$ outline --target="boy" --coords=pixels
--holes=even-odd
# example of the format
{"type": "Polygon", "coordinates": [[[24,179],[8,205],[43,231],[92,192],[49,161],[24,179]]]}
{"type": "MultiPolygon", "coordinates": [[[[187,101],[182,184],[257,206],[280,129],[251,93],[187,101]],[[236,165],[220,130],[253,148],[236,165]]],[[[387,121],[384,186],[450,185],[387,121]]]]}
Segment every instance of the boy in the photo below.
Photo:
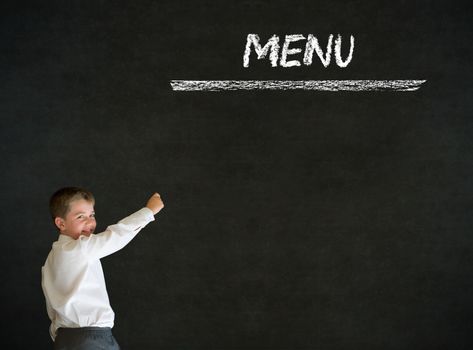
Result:
{"type": "Polygon", "coordinates": [[[55,225],[59,231],[59,239],[53,243],[52,248],[42,269],[42,286],[46,301],[48,315],[51,320],[50,334],[54,342],[54,349],[120,349],[111,332],[114,322],[114,314],[109,302],[100,259],[117,251],[129,243],[140,230],[150,222],[154,221],[154,217],[164,206],[159,194],[155,193],[148,201],[145,207],[115,224],[110,226],[102,233],[93,234],[96,226],[94,207],[95,199],[91,192],[76,186],[59,189],[50,199],[50,210],[55,225]]]}

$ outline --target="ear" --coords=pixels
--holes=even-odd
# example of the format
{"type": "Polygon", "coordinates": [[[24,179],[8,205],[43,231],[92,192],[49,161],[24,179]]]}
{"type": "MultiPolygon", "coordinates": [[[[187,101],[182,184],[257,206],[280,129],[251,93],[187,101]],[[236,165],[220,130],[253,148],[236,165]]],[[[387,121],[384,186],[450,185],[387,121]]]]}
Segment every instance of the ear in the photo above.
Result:
{"type": "Polygon", "coordinates": [[[64,221],[65,220],[59,217],[56,217],[54,220],[54,222],[58,229],[61,231],[63,230],[65,226],[64,221]]]}

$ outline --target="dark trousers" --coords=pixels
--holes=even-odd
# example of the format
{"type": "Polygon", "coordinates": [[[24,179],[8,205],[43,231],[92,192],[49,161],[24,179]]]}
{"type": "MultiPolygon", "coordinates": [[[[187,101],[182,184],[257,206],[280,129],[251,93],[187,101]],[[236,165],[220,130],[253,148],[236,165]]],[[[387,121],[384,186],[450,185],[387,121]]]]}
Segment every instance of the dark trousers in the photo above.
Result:
{"type": "Polygon", "coordinates": [[[120,348],[112,334],[110,327],[83,327],[81,328],[59,328],[54,344],[54,349],[58,350],[119,350],[120,348]]]}

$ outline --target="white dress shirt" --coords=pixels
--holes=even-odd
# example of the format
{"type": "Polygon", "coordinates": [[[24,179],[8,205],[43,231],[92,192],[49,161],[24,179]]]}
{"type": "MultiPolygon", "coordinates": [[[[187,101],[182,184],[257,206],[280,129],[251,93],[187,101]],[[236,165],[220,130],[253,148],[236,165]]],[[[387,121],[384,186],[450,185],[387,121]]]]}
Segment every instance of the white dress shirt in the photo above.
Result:
{"type": "Polygon", "coordinates": [[[58,240],[53,243],[51,250],[42,269],[42,286],[46,301],[48,315],[51,320],[50,333],[54,341],[59,327],[72,328],[92,326],[99,327],[114,327],[114,313],[110,305],[100,259],[121,249],[133,239],[138,232],[150,222],[155,220],[153,213],[149,208],[145,207],[111,226],[101,233],[88,236],[81,236],[76,240],[66,235],[60,234],[58,240]]]}

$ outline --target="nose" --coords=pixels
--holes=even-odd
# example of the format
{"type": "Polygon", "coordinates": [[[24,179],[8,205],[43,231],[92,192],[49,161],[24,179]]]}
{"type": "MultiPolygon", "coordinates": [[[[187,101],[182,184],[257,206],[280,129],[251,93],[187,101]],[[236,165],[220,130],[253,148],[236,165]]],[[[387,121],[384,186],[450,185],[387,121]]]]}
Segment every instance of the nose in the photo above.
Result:
{"type": "Polygon", "coordinates": [[[96,222],[95,218],[93,217],[89,217],[87,220],[86,225],[89,227],[95,228],[96,222]]]}

